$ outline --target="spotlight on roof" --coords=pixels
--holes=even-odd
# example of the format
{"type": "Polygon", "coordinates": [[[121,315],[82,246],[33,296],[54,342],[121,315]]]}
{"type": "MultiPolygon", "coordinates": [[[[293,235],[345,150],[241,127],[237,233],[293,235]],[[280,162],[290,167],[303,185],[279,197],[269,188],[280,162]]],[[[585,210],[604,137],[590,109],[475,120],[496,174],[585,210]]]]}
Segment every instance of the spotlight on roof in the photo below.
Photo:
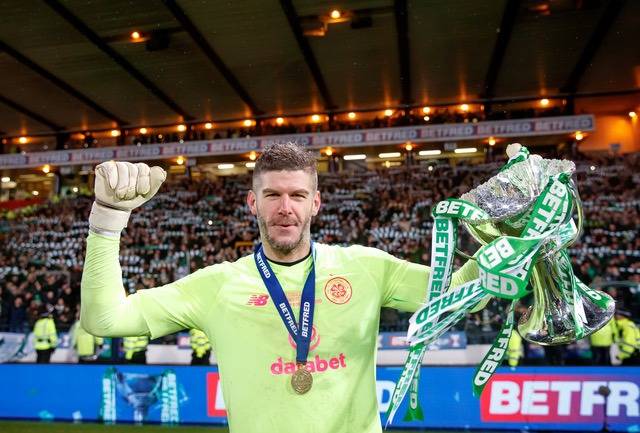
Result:
{"type": "Polygon", "coordinates": [[[545,98],[544,98],[539,101],[539,102],[542,107],[546,107],[548,106],[550,102],[549,99],[545,98]]]}
{"type": "Polygon", "coordinates": [[[336,9],[335,9],[331,11],[330,16],[331,18],[335,20],[339,19],[342,15],[340,11],[336,9]]]}
{"type": "Polygon", "coordinates": [[[470,107],[469,106],[468,104],[461,104],[460,106],[460,110],[464,112],[469,112],[470,107]]]}
{"type": "Polygon", "coordinates": [[[399,152],[387,152],[385,153],[381,153],[378,155],[380,159],[381,158],[396,158],[401,156],[401,153],[399,152]]]}
{"type": "Polygon", "coordinates": [[[243,121],[243,125],[246,127],[251,127],[253,124],[253,120],[249,119],[247,119],[243,121]]]}
{"type": "Polygon", "coordinates": [[[366,159],[366,154],[349,154],[343,156],[343,159],[348,161],[353,160],[362,160],[366,159]]]}
{"type": "Polygon", "coordinates": [[[488,143],[490,146],[494,146],[496,143],[496,141],[494,137],[489,137],[488,142],[488,143]]]}
{"type": "Polygon", "coordinates": [[[404,147],[407,152],[409,152],[413,150],[413,144],[409,142],[407,142],[404,147]]]}
{"type": "Polygon", "coordinates": [[[423,150],[418,152],[418,155],[421,156],[432,156],[439,155],[443,152],[441,150],[437,149],[433,150],[423,150]]]}
{"type": "Polygon", "coordinates": [[[182,165],[186,162],[185,161],[184,157],[180,156],[178,156],[176,160],[176,162],[178,165],[182,165]]]}
{"type": "Polygon", "coordinates": [[[186,125],[182,124],[178,124],[180,125],[177,125],[177,130],[180,132],[185,132],[187,128],[186,125]]]}
{"type": "Polygon", "coordinates": [[[349,112],[347,116],[348,118],[352,120],[356,118],[356,113],[354,112],[349,112]]]}
{"type": "Polygon", "coordinates": [[[211,122],[207,122],[204,124],[204,128],[208,130],[212,129],[213,128],[213,124],[211,122]]]}
{"type": "Polygon", "coordinates": [[[462,154],[473,153],[477,152],[477,148],[473,147],[469,148],[458,148],[454,150],[454,153],[458,154],[462,154]]]}
{"type": "Polygon", "coordinates": [[[628,114],[630,118],[634,119],[637,118],[637,113],[634,111],[630,111],[628,114]]]}
{"type": "Polygon", "coordinates": [[[276,120],[276,124],[279,125],[283,125],[284,123],[284,118],[282,117],[277,117],[276,120]]]}
{"type": "Polygon", "coordinates": [[[584,139],[584,135],[581,131],[577,131],[574,135],[576,140],[579,141],[580,141],[584,139]]]}
{"type": "Polygon", "coordinates": [[[431,108],[427,106],[426,106],[422,108],[423,113],[426,114],[430,114],[431,112],[431,108]]]}
{"type": "Polygon", "coordinates": [[[110,135],[113,137],[119,137],[121,134],[120,130],[116,129],[112,129],[114,130],[111,130],[110,135]]]}
{"type": "Polygon", "coordinates": [[[21,138],[20,136],[18,140],[20,144],[26,144],[28,141],[27,137],[22,136],[21,138]]]}
{"type": "Polygon", "coordinates": [[[391,117],[393,114],[393,110],[391,109],[388,109],[384,110],[384,115],[387,117],[391,117]]]}
{"type": "Polygon", "coordinates": [[[320,115],[316,114],[314,114],[311,116],[311,120],[313,123],[317,123],[321,121],[321,119],[320,115]]]}
{"type": "Polygon", "coordinates": [[[135,42],[139,42],[142,37],[141,33],[137,31],[133,31],[132,33],[131,31],[130,38],[135,42]]]}
{"type": "Polygon", "coordinates": [[[47,165],[44,165],[42,169],[43,173],[48,174],[51,170],[51,168],[49,164],[45,164],[47,165]]]}
{"type": "Polygon", "coordinates": [[[145,128],[143,127],[139,129],[139,133],[145,135],[143,134],[147,134],[148,131],[147,128],[145,128]]]}
{"type": "Polygon", "coordinates": [[[255,151],[251,151],[249,155],[249,159],[252,161],[255,161],[257,158],[257,153],[255,151]]]}

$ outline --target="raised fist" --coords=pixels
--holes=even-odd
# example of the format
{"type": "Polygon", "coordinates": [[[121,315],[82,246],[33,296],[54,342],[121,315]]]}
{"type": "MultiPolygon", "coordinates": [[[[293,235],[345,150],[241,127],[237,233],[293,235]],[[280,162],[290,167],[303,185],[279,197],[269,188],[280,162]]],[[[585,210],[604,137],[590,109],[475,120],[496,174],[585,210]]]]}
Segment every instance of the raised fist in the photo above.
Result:
{"type": "Polygon", "coordinates": [[[150,167],[143,163],[136,163],[109,161],[98,165],[95,170],[95,200],[89,220],[91,228],[102,231],[119,232],[126,226],[131,210],[142,205],[155,195],[166,178],[166,172],[159,166],[150,167]]]}

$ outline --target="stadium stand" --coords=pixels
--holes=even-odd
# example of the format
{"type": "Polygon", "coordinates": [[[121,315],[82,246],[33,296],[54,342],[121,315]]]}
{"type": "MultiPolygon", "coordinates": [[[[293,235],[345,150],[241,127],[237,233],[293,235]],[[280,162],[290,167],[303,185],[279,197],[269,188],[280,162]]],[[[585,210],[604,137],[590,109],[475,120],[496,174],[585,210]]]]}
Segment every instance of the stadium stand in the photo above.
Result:
{"type": "MultiPolygon", "coordinates": [[[[135,213],[123,237],[120,260],[126,289],[131,292],[168,283],[202,267],[227,260],[232,261],[251,252],[257,235],[257,226],[245,203],[245,195],[250,183],[249,175],[202,180],[173,179],[169,193],[161,191],[145,208],[135,213]]],[[[431,228],[430,212],[432,204],[447,197],[458,196],[487,179],[498,169],[500,161],[481,164],[459,163],[453,165],[438,163],[431,172],[423,166],[403,167],[366,171],[319,174],[324,207],[311,226],[317,242],[347,244],[354,243],[376,247],[413,262],[429,263],[431,228]]],[[[0,253],[0,326],[5,330],[20,332],[31,327],[42,309],[52,310],[58,329],[67,330],[73,323],[78,306],[88,215],[92,200],[88,195],[62,199],[56,197],[44,206],[32,206],[20,211],[5,211],[0,224],[0,238],[5,246],[0,253]]],[[[578,154],[576,175],[586,215],[584,233],[570,251],[576,273],[587,284],[605,289],[616,298],[619,307],[632,311],[636,318],[640,313],[640,239],[636,236],[640,217],[640,177],[632,168],[638,166],[640,154],[619,157],[578,154]],[[621,288],[614,282],[627,281],[627,287],[621,288]]],[[[500,306],[495,302],[480,312],[469,316],[461,326],[467,333],[470,343],[490,343],[501,324],[500,306]]],[[[381,314],[380,331],[403,331],[407,329],[409,315],[386,309],[381,314]]],[[[468,235],[463,234],[460,241],[463,250],[471,251],[476,249],[468,235]]]]}

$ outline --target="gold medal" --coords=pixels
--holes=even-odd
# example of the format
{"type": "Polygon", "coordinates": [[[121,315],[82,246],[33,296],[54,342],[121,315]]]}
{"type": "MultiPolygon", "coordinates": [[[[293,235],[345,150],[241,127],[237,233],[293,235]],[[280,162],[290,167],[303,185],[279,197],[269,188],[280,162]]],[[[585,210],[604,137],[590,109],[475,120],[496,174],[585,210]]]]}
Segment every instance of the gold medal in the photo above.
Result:
{"type": "Polygon", "coordinates": [[[308,392],[312,387],[313,379],[312,374],[300,363],[297,370],[293,374],[291,379],[291,383],[293,388],[296,393],[300,394],[304,394],[308,392]]]}

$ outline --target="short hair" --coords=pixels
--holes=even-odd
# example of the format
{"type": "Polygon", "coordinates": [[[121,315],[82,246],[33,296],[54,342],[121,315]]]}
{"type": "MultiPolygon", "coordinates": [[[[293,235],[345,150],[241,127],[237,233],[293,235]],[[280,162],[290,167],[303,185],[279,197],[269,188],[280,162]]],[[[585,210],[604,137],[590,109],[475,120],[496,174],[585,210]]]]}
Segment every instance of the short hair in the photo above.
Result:
{"type": "Polygon", "coordinates": [[[280,142],[267,147],[257,160],[254,168],[252,181],[255,188],[257,178],[264,172],[285,170],[292,171],[303,170],[313,175],[313,181],[314,189],[317,189],[318,180],[317,179],[317,162],[315,154],[294,142],[280,142]]]}

